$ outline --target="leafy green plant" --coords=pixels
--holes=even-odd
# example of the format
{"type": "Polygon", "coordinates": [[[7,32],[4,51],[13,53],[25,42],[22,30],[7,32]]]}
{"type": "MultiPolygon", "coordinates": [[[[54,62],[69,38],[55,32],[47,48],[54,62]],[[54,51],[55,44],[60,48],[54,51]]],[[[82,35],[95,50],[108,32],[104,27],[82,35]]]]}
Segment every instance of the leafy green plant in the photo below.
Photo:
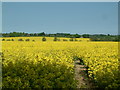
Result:
{"type": "Polygon", "coordinates": [[[46,38],[44,37],[43,36],[42,41],[46,41],[46,38]]]}

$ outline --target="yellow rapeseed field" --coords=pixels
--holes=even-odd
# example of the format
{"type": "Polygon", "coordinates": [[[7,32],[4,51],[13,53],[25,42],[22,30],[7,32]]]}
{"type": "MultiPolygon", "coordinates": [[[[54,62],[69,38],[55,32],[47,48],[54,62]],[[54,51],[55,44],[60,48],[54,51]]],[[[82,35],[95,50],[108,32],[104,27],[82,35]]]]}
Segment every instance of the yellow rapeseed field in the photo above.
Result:
{"type": "MultiPolygon", "coordinates": [[[[7,40],[11,39],[9,40],[14,39],[14,41],[18,41],[19,39],[23,39],[25,42],[26,39],[30,39],[31,42],[33,40],[41,42],[43,37],[3,37],[5,38],[0,38],[0,40],[5,39],[6,42],[7,40]]],[[[89,41],[91,39],[87,38],[76,38],[76,40],[81,41],[89,41]]],[[[53,41],[54,37],[46,37],[47,41],[53,41]]],[[[59,41],[63,41],[63,39],[66,39],[68,42],[70,38],[67,38],[59,37],[57,38],[61,40],[59,41]]]]}
{"type": "Polygon", "coordinates": [[[88,70],[89,77],[94,80],[98,87],[104,87],[108,88],[119,87],[118,83],[120,82],[118,79],[118,70],[119,72],[118,65],[119,65],[118,58],[118,43],[116,42],[90,42],[88,38],[86,39],[82,38],[76,39],[79,41],[62,41],[62,39],[70,39],[68,38],[60,38],[59,37],[60,41],[53,41],[53,37],[46,37],[47,41],[42,42],[42,37],[12,37],[10,38],[3,38],[6,39],[14,39],[14,41],[2,41],[2,50],[1,55],[2,53],[3,75],[3,82],[2,87],[5,88],[35,88],[75,88],[77,83],[75,79],[74,78],[74,60],[76,60],[75,56],[76,57],[83,60],[85,65],[89,67],[88,70]],[[26,39],[30,39],[30,41],[18,41],[20,38],[24,40],[26,39]],[[34,41],[31,40],[36,40],[34,41]]]}

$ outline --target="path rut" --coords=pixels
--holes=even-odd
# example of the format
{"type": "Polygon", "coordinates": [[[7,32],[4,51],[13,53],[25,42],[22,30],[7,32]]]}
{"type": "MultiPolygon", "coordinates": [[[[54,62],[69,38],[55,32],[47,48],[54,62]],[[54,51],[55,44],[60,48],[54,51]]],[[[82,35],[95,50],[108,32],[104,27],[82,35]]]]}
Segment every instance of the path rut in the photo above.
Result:
{"type": "Polygon", "coordinates": [[[80,65],[80,60],[76,60],[75,63],[75,79],[78,81],[77,88],[94,88],[95,86],[94,85],[90,80],[86,74],[86,72],[84,72],[88,69],[85,68],[85,65],[80,65]]]}

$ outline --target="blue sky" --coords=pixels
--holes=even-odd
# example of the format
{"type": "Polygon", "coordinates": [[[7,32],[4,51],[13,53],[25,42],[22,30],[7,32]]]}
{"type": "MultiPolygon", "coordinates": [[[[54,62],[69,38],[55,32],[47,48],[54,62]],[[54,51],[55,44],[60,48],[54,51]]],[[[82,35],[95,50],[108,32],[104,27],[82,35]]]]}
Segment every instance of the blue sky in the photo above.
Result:
{"type": "Polygon", "coordinates": [[[63,32],[68,33],[73,33],[86,34],[84,33],[93,34],[118,34],[118,9],[117,2],[73,2],[15,2],[3,2],[2,5],[2,32],[14,32],[12,31],[20,32],[39,33],[37,32],[54,33],[59,33],[63,32]]]}
{"type": "Polygon", "coordinates": [[[0,0],[0,34],[2,31],[2,2],[0,0]]]}

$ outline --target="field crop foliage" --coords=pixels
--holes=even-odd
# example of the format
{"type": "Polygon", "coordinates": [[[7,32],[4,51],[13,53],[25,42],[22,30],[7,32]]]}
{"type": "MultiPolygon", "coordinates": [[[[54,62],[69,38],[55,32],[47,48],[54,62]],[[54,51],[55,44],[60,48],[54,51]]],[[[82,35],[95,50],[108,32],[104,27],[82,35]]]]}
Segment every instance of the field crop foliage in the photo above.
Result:
{"type": "MultiPolygon", "coordinates": [[[[88,69],[88,73],[89,77],[90,78],[95,82],[98,87],[107,88],[116,88],[120,87],[119,85],[120,81],[118,77],[119,70],[118,68],[119,64],[118,57],[118,42],[92,42],[88,40],[90,39],[84,39],[84,38],[77,41],[52,41],[53,38],[47,37],[46,41],[42,42],[41,38],[37,37],[33,38],[34,37],[27,37],[27,38],[31,40],[25,42],[26,37],[20,37],[15,38],[11,37],[12,38],[3,38],[6,39],[14,39],[14,41],[2,41],[2,50],[1,54],[2,58],[2,87],[5,88],[57,88],[76,88],[77,81],[75,80],[74,76],[74,63],[75,57],[79,58],[83,60],[85,65],[89,67],[88,69]],[[18,41],[17,40],[21,38],[25,41],[18,41]]],[[[63,39],[65,38],[61,38],[59,39],[63,39]]]]}

